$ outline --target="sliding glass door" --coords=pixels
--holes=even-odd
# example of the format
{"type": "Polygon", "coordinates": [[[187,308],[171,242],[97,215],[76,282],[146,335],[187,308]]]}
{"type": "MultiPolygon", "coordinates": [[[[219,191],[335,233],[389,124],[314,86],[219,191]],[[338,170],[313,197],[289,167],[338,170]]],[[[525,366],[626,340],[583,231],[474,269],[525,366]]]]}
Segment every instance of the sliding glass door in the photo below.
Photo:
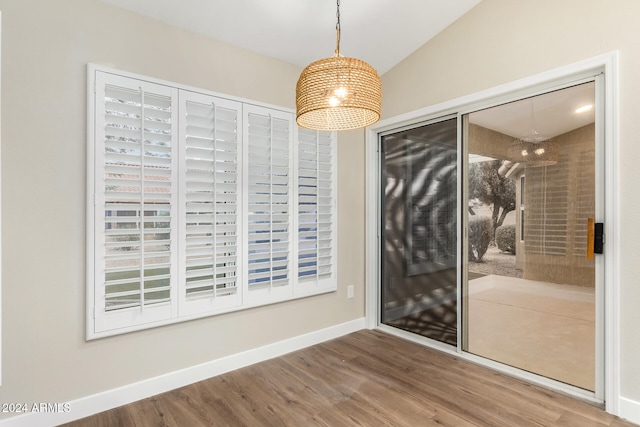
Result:
{"type": "Polygon", "coordinates": [[[458,237],[457,204],[457,118],[434,122],[383,136],[381,140],[381,196],[384,214],[381,233],[382,275],[381,298],[381,323],[452,345],[457,345],[457,241],[458,237]]]}
{"type": "Polygon", "coordinates": [[[466,259],[463,278],[464,328],[463,350],[508,365],[591,391],[596,391],[596,264],[590,232],[597,214],[596,167],[595,82],[590,82],[464,115],[464,144],[467,149],[465,215],[468,232],[466,259]]]}
{"type": "Polygon", "coordinates": [[[383,328],[403,334],[410,333],[453,346],[455,350],[555,380],[602,396],[602,330],[596,314],[602,305],[603,259],[594,254],[595,223],[603,220],[602,187],[604,168],[597,163],[602,161],[602,118],[599,114],[596,78],[586,82],[496,106],[392,130],[380,134],[380,253],[379,322],[383,328]]]}

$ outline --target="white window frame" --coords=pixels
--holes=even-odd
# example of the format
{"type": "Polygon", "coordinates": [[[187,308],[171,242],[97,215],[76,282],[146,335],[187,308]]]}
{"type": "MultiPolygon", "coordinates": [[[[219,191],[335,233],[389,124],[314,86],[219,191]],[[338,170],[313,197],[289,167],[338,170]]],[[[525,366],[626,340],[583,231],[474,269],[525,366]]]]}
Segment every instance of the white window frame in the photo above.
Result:
{"type": "Polygon", "coordinates": [[[295,123],[294,112],[289,109],[256,102],[96,65],[88,64],[87,187],[87,313],[86,336],[88,340],[204,317],[335,291],[337,287],[337,152],[335,133],[323,133],[323,138],[331,137],[328,152],[332,162],[322,166],[330,177],[330,188],[325,188],[323,195],[330,194],[331,204],[324,206],[325,218],[330,218],[330,234],[325,234],[328,247],[323,253],[327,260],[322,278],[318,273],[303,277],[298,276],[299,193],[298,182],[298,145],[299,129],[295,123]],[[99,85],[102,80],[117,82],[134,82],[144,86],[165,88],[171,97],[171,151],[172,155],[171,188],[171,212],[177,212],[175,220],[171,218],[171,272],[169,301],[152,306],[136,307],[106,311],[104,305],[104,262],[100,255],[104,250],[104,206],[96,203],[103,199],[105,158],[101,140],[104,118],[99,117],[100,90],[99,85]],[[185,190],[186,172],[186,104],[188,100],[205,104],[214,101],[238,112],[237,128],[238,158],[237,165],[238,205],[236,214],[237,256],[237,293],[231,297],[215,298],[187,301],[185,264],[186,194],[185,190]],[[288,170],[288,206],[289,212],[288,233],[288,284],[268,290],[263,287],[256,290],[250,289],[248,282],[248,253],[247,200],[249,192],[248,173],[248,116],[252,112],[288,121],[289,143],[288,170]]]}

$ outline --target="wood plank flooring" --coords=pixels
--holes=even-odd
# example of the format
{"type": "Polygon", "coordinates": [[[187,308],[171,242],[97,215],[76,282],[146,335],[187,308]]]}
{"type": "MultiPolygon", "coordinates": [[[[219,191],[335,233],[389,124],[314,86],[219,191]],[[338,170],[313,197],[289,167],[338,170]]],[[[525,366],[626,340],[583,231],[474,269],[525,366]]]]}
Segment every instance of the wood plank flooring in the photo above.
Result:
{"type": "Polygon", "coordinates": [[[118,408],[65,425],[70,427],[125,426],[174,426],[179,427],[218,426],[452,426],[458,427],[471,426],[604,426],[621,427],[634,425],[611,415],[594,406],[504,375],[457,358],[378,331],[363,330],[349,335],[118,408]]]}

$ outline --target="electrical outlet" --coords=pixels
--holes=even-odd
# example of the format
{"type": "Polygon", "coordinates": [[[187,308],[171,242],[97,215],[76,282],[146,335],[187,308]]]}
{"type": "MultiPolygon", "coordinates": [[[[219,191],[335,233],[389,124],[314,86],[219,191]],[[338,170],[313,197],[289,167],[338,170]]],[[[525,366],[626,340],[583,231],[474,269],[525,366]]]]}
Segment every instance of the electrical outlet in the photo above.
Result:
{"type": "Polygon", "coordinates": [[[347,288],[347,298],[349,299],[354,298],[354,285],[349,285],[347,288]]]}

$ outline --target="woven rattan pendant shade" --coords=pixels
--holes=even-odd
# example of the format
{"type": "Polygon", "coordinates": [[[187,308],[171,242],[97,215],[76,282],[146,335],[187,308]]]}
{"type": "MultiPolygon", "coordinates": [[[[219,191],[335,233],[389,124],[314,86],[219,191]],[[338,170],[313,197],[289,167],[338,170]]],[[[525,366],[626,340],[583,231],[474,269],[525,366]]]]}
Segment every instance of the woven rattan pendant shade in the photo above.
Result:
{"type": "Polygon", "coordinates": [[[321,130],[346,130],[367,126],[379,120],[381,112],[382,90],[381,80],[375,69],[365,62],[355,58],[335,56],[316,61],[307,66],[300,75],[296,88],[296,120],[299,125],[307,128],[321,130]]]}
{"type": "Polygon", "coordinates": [[[508,148],[507,155],[511,161],[522,164],[528,167],[540,167],[553,165],[558,162],[559,154],[557,143],[550,137],[538,133],[535,128],[534,103],[534,98],[530,98],[531,116],[531,134],[522,137],[514,140],[508,148]]]}
{"type": "Polygon", "coordinates": [[[509,160],[523,164],[528,167],[540,167],[553,165],[557,163],[559,154],[557,145],[553,139],[545,137],[536,134],[517,139],[512,142],[508,149],[508,154],[509,160]]]}

